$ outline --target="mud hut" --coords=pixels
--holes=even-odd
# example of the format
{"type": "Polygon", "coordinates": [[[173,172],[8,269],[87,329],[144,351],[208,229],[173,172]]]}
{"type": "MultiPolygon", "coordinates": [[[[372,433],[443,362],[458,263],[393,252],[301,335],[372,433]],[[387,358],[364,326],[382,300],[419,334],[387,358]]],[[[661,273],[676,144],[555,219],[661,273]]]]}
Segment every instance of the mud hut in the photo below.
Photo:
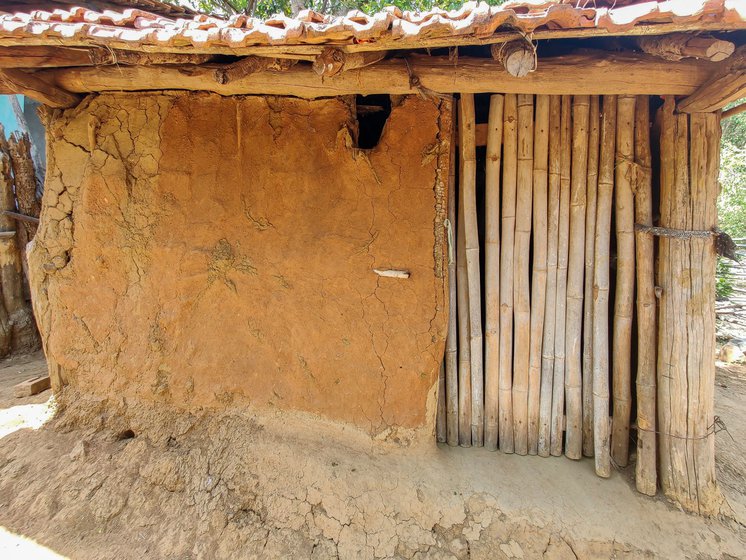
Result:
{"type": "Polygon", "coordinates": [[[713,514],[719,502],[714,465],[714,272],[719,236],[716,211],[721,110],[746,92],[746,10],[741,0],[682,0],[638,2],[510,2],[498,7],[469,3],[457,11],[353,13],[338,18],[309,11],[262,21],[240,16],[225,21],[147,0],[95,2],[95,8],[73,7],[67,2],[20,0],[4,4],[0,18],[0,88],[42,101],[49,145],[40,227],[28,255],[34,305],[55,391],[63,402],[89,398],[101,411],[133,409],[142,402],[183,410],[239,409],[315,415],[393,442],[421,438],[512,453],[593,457],[599,476],[635,461],[637,489],[653,496],[658,488],[690,510],[713,514]]]}

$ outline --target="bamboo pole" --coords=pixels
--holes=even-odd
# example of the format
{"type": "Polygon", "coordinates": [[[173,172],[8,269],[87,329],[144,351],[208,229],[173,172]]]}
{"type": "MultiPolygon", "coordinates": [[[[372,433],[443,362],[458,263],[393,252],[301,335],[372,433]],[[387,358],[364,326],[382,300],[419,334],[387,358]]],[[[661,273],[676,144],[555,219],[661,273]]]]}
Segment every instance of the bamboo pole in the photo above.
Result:
{"type": "Polygon", "coordinates": [[[514,355],[513,388],[514,450],[517,454],[526,455],[528,451],[528,388],[530,337],[530,294],[529,263],[531,232],[532,206],[533,134],[533,95],[518,94],[518,149],[516,211],[514,249],[514,355]]]}
{"type": "Polygon", "coordinates": [[[445,378],[445,362],[442,361],[439,369],[437,401],[436,428],[436,440],[440,443],[446,442],[447,438],[445,393],[446,389],[445,378]]]}
{"type": "Polygon", "coordinates": [[[571,170],[571,97],[566,95],[562,97],[561,116],[560,169],[560,195],[556,301],[555,324],[553,395],[552,405],[550,453],[555,456],[562,455],[565,381],[565,335],[568,257],[569,247],[569,218],[571,170]]]}
{"type": "Polygon", "coordinates": [[[517,98],[515,94],[506,94],[504,104],[503,147],[502,217],[501,225],[502,235],[501,243],[500,288],[500,362],[499,389],[499,445],[501,452],[512,453],[514,449],[512,387],[513,282],[515,222],[516,218],[517,158],[517,98]]]}
{"type": "MultiPolygon", "coordinates": [[[[656,409],[655,400],[656,384],[655,380],[656,354],[656,310],[654,264],[654,240],[650,234],[637,231],[636,237],[637,303],[637,428],[636,486],[639,492],[652,496],[657,492],[656,451],[656,409]]],[[[635,109],[635,159],[637,174],[635,184],[635,220],[638,225],[653,226],[652,179],[652,160],[650,142],[650,128],[649,101],[647,96],[638,96],[635,109]]]]}
{"type": "Polygon", "coordinates": [[[469,329],[471,369],[472,408],[471,433],[472,445],[483,446],[484,438],[484,390],[483,367],[483,342],[481,312],[481,282],[476,197],[476,160],[474,94],[462,94],[460,98],[459,121],[460,146],[462,163],[461,188],[463,192],[463,212],[469,305],[469,329]]]}
{"type": "Polygon", "coordinates": [[[603,477],[610,476],[609,378],[609,334],[608,330],[610,277],[609,266],[611,215],[613,203],[617,96],[604,96],[602,112],[597,207],[594,250],[593,317],[593,401],[594,453],[596,474],[603,477]]]}
{"type": "Polygon", "coordinates": [[[459,201],[457,231],[457,303],[458,325],[458,358],[459,408],[459,428],[458,437],[459,445],[463,447],[471,447],[471,366],[469,332],[469,317],[468,282],[466,260],[463,208],[463,191],[459,188],[459,201]]]}
{"type": "MultiPolygon", "coordinates": [[[[458,363],[457,294],[456,269],[456,190],[456,153],[457,121],[453,118],[452,123],[450,150],[448,185],[448,251],[449,315],[445,357],[446,405],[446,423],[447,443],[451,446],[458,445],[458,363]]],[[[457,112],[455,104],[452,109],[457,112]]]]}
{"type": "Polygon", "coordinates": [[[593,356],[592,352],[593,338],[593,286],[594,264],[594,250],[597,204],[599,144],[600,134],[600,109],[598,96],[591,96],[590,101],[588,162],[586,207],[585,262],[583,337],[582,406],[583,438],[582,452],[584,456],[592,457],[594,448],[593,441],[593,389],[592,382],[593,356]]]}
{"type": "Polygon", "coordinates": [[[559,205],[561,154],[561,97],[552,95],[549,99],[549,163],[547,207],[547,283],[542,348],[540,406],[539,419],[538,454],[543,457],[548,457],[550,452],[552,399],[553,393],[555,321],[556,309],[557,274],[557,261],[559,226],[559,205]]]}
{"type": "Polygon", "coordinates": [[[582,452],[582,329],[585,261],[585,231],[588,161],[588,134],[590,101],[588,96],[575,96],[573,100],[572,161],[570,204],[569,246],[567,292],[566,329],[566,376],[565,380],[566,400],[566,457],[573,459],[581,459],[582,452]]]}
{"type": "Polygon", "coordinates": [[[538,453],[541,394],[542,347],[546,298],[547,274],[547,213],[549,130],[549,96],[539,94],[536,98],[534,133],[533,184],[533,252],[531,298],[531,317],[528,390],[528,453],[534,455],[538,453]]]}
{"type": "Polygon", "coordinates": [[[634,140],[635,97],[621,95],[618,99],[615,191],[617,266],[613,329],[613,360],[612,365],[613,403],[611,454],[616,464],[621,467],[627,466],[629,457],[629,434],[631,410],[631,358],[632,324],[634,304],[635,255],[634,236],[634,195],[632,189],[634,140]]]}
{"type": "Polygon", "coordinates": [[[500,286],[500,178],[504,99],[503,95],[495,94],[490,97],[487,138],[485,180],[485,329],[485,446],[490,450],[496,450],[498,441],[499,409],[499,384],[500,364],[499,360],[500,286]]]}

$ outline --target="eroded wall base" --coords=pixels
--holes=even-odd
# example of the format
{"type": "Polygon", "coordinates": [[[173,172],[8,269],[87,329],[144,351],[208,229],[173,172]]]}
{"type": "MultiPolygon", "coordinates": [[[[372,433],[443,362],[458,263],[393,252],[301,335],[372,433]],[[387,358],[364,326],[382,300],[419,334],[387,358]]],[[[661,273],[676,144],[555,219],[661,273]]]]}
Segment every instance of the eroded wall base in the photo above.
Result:
{"type": "Polygon", "coordinates": [[[450,104],[410,97],[394,107],[377,148],[364,153],[352,147],[355,123],[351,106],[343,99],[309,101],[286,98],[240,97],[177,93],[100,95],[49,122],[49,163],[41,226],[30,257],[36,312],[56,383],[99,397],[162,402],[188,410],[240,406],[309,412],[353,424],[375,435],[393,427],[418,428],[434,423],[433,395],[445,334],[442,221],[449,150],[442,120],[450,123],[450,104]],[[409,279],[380,278],[374,268],[408,269],[409,279]]]}

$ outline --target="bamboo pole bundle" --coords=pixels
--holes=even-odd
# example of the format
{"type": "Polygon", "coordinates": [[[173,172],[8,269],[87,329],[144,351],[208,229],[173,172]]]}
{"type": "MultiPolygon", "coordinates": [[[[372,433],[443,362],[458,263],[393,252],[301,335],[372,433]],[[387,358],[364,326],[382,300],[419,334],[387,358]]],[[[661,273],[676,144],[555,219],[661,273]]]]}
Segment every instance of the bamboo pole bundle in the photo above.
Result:
{"type": "Polygon", "coordinates": [[[497,94],[490,97],[486,155],[485,199],[485,365],[485,446],[490,450],[496,450],[498,441],[499,399],[499,384],[500,364],[499,360],[500,286],[500,178],[504,96],[497,94]]]}
{"type": "Polygon", "coordinates": [[[547,283],[542,348],[540,405],[539,418],[538,454],[543,457],[548,457],[550,452],[552,399],[553,394],[555,319],[556,309],[558,236],[559,232],[559,205],[561,154],[561,97],[552,95],[549,99],[549,164],[547,206],[547,283]]]}
{"type": "Polygon", "coordinates": [[[457,300],[456,265],[456,191],[456,136],[457,130],[456,121],[452,120],[448,184],[448,217],[449,225],[448,245],[449,255],[448,262],[449,314],[445,358],[446,408],[446,423],[447,443],[451,446],[458,445],[458,357],[457,300]]]}
{"type": "Polygon", "coordinates": [[[515,94],[506,94],[504,104],[503,149],[502,211],[501,227],[502,233],[500,263],[500,362],[499,387],[499,446],[501,451],[511,454],[514,450],[512,388],[513,282],[515,222],[516,217],[517,161],[517,98],[515,94]]]}
{"type": "MultiPolygon", "coordinates": [[[[715,248],[713,237],[661,237],[657,278],[661,287],[658,365],[658,392],[660,468],[661,485],[666,495],[678,501],[685,509],[711,515],[717,513],[722,500],[715,481],[714,444],[714,377],[715,331],[714,316],[715,248]]],[[[669,98],[664,105],[661,144],[661,223],[663,227],[681,230],[710,231],[716,224],[716,203],[718,188],[720,124],[718,114],[673,115],[674,101],[669,98]]]]}
{"type": "Polygon", "coordinates": [[[530,295],[529,262],[531,234],[532,206],[533,134],[533,95],[518,94],[518,145],[516,210],[514,248],[514,353],[513,391],[514,451],[522,456],[528,453],[528,384],[530,341],[530,295]]]}
{"type": "MultiPolygon", "coordinates": [[[[653,496],[657,492],[656,450],[655,362],[656,358],[656,311],[654,265],[654,240],[650,234],[638,231],[636,235],[637,303],[637,375],[636,379],[637,399],[637,428],[636,488],[642,493],[653,496]]],[[[638,96],[635,111],[635,162],[638,171],[635,183],[635,223],[647,226],[653,226],[652,177],[651,161],[649,101],[647,96],[638,96]]]]}
{"type": "Polygon", "coordinates": [[[593,399],[594,453],[596,474],[603,477],[610,476],[609,378],[609,334],[608,329],[610,276],[609,265],[611,214],[613,202],[617,96],[604,96],[602,114],[599,165],[597,207],[594,248],[593,317],[593,399]]]}
{"type": "Polygon", "coordinates": [[[617,267],[613,328],[613,368],[612,372],[613,386],[613,404],[611,454],[616,464],[624,468],[628,464],[629,452],[629,433],[631,410],[631,353],[632,323],[634,304],[635,255],[634,238],[634,195],[632,189],[634,142],[635,96],[620,96],[618,100],[617,115],[617,133],[615,191],[617,267]]]}
{"type": "Polygon", "coordinates": [[[582,406],[583,438],[582,452],[584,456],[593,457],[593,417],[592,360],[593,328],[593,294],[594,250],[597,203],[598,175],[599,142],[600,134],[600,109],[598,96],[591,96],[590,101],[588,160],[586,207],[585,262],[583,337],[582,406]]]}
{"type": "Polygon", "coordinates": [[[573,100],[572,159],[570,202],[569,245],[567,290],[566,329],[566,376],[565,380],[566,400],[566,457],[579,460],[582,456],[582,333],[585,256],[585,230],[588,160],[588,134],[590,103],[589,96],[575,96],[573,100]]]}
{"type": "Polygon", "coordinates": [[[460,447],[471,447],[471,366],[469,332],[468,280],[467,274],[464,227],[463,210],[463,191],[459,189],[459,201],[457,231],[457,283],[458,345],[458,390],[459,394],[458,409],[459,422],[458,439],[460,447]]]}
{"type": "Polygon", "coordinates": [[[547,272],[547,227],[548,214],[547,209],[549,130],[549,96],[539,94],[536,98],[534,133],[533,184],[533,252],[531,298],[531,317],[528,390],[528,453],[534,455],[538,453],[539,441],[539,427],[541,396],[542,347],[546,298],[547,272]]]}
{"type": "Polygon", "coordinates": [[[565,381],[565,335],[568,255],[569,249],[569,218],[571,170],[571,97],[563,94],[561,107],[560,164],[560,195],[556,300],[555,323],[553,395],[552,403],[551,426],[550,453],[555,456],[562,455],[565,381]]]}
{"type": "Polygon", "coordinates": [[[474,94],[462,94],[460,98],[459,119],[459,128],[462,170],[460,179],[463,199],[463,217],[469,303],[469,331],[471,366],[472,413],[471,424],[472,445],[483,446],[484,438],[484,390],[483,367],[483,342],[481,312],[481,282],[476,197],[476,148],[474,94]]]}

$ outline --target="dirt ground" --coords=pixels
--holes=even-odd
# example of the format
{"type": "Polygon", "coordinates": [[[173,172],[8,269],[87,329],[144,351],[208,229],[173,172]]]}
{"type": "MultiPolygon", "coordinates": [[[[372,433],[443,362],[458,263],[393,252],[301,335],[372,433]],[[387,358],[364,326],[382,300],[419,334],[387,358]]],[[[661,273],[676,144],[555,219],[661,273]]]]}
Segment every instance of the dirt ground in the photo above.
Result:
{"type": "Polygon", "coordinates": [[[188,416],[142,408],[136,410],[138,421],[72,394],[63,396],[57,416],[41,425],[55,411],[48,392],[30,399],[13,399],[11,386],[44,368],[40,355],[0,362],[0,558],[163,559],[211,558],[660,558],[746,558],[746,495],[744,445],[746,438],[746,369],[733,366],[718,371],[717,411],[731,433],[718,433],[719,478],[729,506],[729,516],[706,520],[678,511],[662,499],[645,498],[634,491],[629,468],[604,481],[594,475],[591,461],[574,462],[563,458],[545,459],[427,445],[404,447],[376,441],[353,429],[344,430],[309,416],[278,415],[259,418],[237,409],[218,416],[188,416]]]}

